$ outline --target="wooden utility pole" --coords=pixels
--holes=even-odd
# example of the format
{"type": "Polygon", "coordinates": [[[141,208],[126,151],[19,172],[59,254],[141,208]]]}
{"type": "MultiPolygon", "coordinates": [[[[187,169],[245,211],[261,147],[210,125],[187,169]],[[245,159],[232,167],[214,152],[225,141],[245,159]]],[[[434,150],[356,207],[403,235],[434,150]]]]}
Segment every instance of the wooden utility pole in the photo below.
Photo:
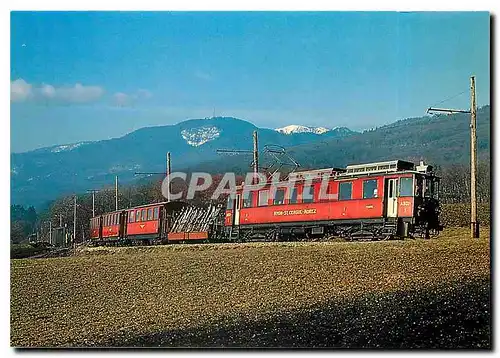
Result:
{"type": "Polygon", "coordinates": [[[471,122],[470,126],[471,130],[471,234],[472,238],[479,238],[479,226],[477,220],[477,202],[476,197],[477,193],[476,189],[477,177],[477,168],[476,170],[477,163],[476,154],[477,156],[476,144],[477,140],[476,131],[476,104],[475,81],[475,76],[472,76],[470,80],[471,80],[471,122]]]}
{"type": "Polygon", "coordinates": [[[170,184],[168,181],[171,174],[171,161],[170,152],[167,152],[167,156],[166,171],[166,177],[168,186],[167,195],[167,202],[170,202],[170,184]]]}
{"type": "Polygon", "coordinates": [[[115,203],[116,211],[118,211],[118,176],[115,176],[115,203]]]}
{"type": "Polygon", "coordinates": [[[255,181],[257,177],[257,173],[259,172],[259,162],[258,139],[258,135],[257,131],[253,131],[253,150],[243,150],[221,149],[217,149],[216,151],[217,153],[232,154],[253,154],[253,163],[252,165],[254,174],[253,182],[255,181]]]}
{"type": "Polygon", "coordinates": [[[76,232],[77,214],[77,197],[75,194],[74,199],[74,212],[73,229],[73,243],[77,242],[76,241],[76,232]]]}
{"type": "Polygon", "coordinates": [[[257,131],[254,131],[253,134],[253,160],[254,172],[255,176],[254,177],[254,181],[258,180],[257,179],[259,164],[258,141],[258,135],[257,131]]]}
{"type": "Polygon", "coordinates": [[[477,172],[476,168],[477,164],[477,151],[476,144],[477,140],[476,131],[476,101],[475,80],[475,76],[471,76],[470,80],[471,102],[471,106],[470,110],[447,109],[443,108],[428,108],[427,113],[436,112],[442,112],[450,114],[459,113],[471,113],[471,118],[470,127],[471,131],[470,135],[471,141],[471,152],[470,173],[471,182],[470,186],[471,192],[470,191],[471,209],[471,238],[479,238],[479,223],[477,220],[477,205],[476,194],[477,172]]]}
{"type": "Polygon", "coordinates": [[[90,189],[92,190],[87,190],[87,192],[91,192],[92,194],[92,217],[95,217],[95,193],[96,193],[99,191],[95,189],[90,189]]]}

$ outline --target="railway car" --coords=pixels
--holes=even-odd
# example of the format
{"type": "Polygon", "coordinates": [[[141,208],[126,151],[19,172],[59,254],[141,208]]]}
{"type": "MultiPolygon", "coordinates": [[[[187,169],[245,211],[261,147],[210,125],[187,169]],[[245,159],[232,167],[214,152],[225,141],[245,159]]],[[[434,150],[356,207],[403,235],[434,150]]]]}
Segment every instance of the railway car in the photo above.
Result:
{"type": "Polygon", "coordinates": [[[101,217],[102,225],[100,238],[103,240],[116,241],[123,237],[124,233],[124,221],[125,215],[124,211],[116,211],[104,214],[101,217]]]}
{"type": "Polygon", "coordinates": [[[383,239],[412,237],[419,235],[428,238],[431,233],[438,233],[442,228],[438,221],[439,209],[438,192],[439,178],[434,175],[432,168],[422,162],[417,166],[410,162],[399,160],[348,166],[344,169],[332,168],[300,172],[294,173],[294,180],[275,183],[268,182],[264,187],[244,184],[238,187],[235,195],[228,198],[225,220],[226,232],[230,237],[241,240],[257,239],[274,240],[297,240],[338,236],[350,239],[383,239]]]}
{"type": "Polygon", "coordinates": [[[99,216],[91,218],[90,223],[90,239],[94,241],[99,240],[102,234],[102,229],[101,216],[99,216]]]}
{"type": "Polygon", "coordinates": [[[100,244],[107,243],[138,244],[150,244],[154,242],[164,242],[168,240],[169,225],[176,212],[188,204],[181,202],[160,202],[121,210],[107,213],[91,218],[90,223],[91,240],[95,243],[100,244]]]}

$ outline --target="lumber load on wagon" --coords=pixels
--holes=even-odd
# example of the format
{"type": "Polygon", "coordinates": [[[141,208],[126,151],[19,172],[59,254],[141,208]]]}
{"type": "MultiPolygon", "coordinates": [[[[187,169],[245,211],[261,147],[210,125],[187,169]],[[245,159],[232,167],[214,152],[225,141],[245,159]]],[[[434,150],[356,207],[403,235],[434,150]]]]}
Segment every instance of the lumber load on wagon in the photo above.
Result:
{"type": "Polygon", "coordinates": [[[203,240],[208,239],[211,229],[217,224],[217,220],[222,212],[221,207],[214,205],[210,205],[206,207],[187,206],[180,210],[180,211],[174,219],[170,228],[168,236],[169,241],[203,240]]]}

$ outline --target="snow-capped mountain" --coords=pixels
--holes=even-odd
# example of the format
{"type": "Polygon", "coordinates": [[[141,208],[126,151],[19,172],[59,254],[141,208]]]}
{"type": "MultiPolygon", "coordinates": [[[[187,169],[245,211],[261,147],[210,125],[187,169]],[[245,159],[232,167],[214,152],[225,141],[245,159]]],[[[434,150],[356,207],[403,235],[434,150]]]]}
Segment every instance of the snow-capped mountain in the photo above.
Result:
{"type": "Polygon", "coordinates": [[[176,170],[182,170],[186,168],[197,168],[200,163],[210,161],[227,160],[217,153],[217,149],[226,149],[247,150],[252,148],[252,132],[258,130],[260,145],[273,144],[288,147],[309,143],[328,137],[342,137],[352,134],[348,129],[344,132],[322,128],[316,128],[301,126],[286,127],[281,131],[257,127],[250,122],[230,117],[214,117],[216,118],[193,119],[170,125],[143,128],[130,133],[122,137],[92,142],[83,142],[51,146],[24,153],[12,153],[11,158],[11,183],[13,203],[36,205],[64,194],[102,187],[113,183],[116,174],[122,184],[143,178],[134,174],[140,171],[162,173],[165,169],[165,156],[167,151],[171,152],[172,166],[176,170]]]}
{"type": "Polygon", "coordinates": [[[323,127],[312,127],[300,125],[290,125],[280,128],[276,128],[275,131],[288,135],[299,133],[306,133],[323,134],[330,131],[330,129],[323,127]]]}

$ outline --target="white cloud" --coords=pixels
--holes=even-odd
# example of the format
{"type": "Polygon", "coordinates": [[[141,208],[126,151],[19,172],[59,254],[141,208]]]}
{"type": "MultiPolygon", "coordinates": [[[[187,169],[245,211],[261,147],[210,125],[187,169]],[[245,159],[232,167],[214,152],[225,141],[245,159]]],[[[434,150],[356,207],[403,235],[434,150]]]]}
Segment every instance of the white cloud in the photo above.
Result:
{"type": "Polygon", "coordinates": [[[26,81],[22,79],[18,79],[14,81],[11,81],[11,86],[10,90],[11,96],[11,101],[14,102],[21,102],[26,100],[32,96],[32,85],[26,82],[26,81]]]}
{"type": "Polygon", "coordinates": [[[56,91],[55,87],[52,86],[44,83],[40,89],[41,95],[47,98],[54,98],[56,95],[56,91]]]}
{"type": "Polygon", "coordinates": [[[116,106],[127,106],[131,104],[132,103],[132,99],[131,96],[121,92],[118,92],[113,95],[113,101],[116,106]]]}
{"type": "Polygon", "coordinates": [[[65,88],[65,87],[56,88],[55,91],[54,96],[48,98],[53,98],[69,103],[84,103],[93,102],[99,99],[104,93],[103,87],[95,86],[84,86],[78,83],[74,86],[65,88]]]}
{"type": "Polygon", "coordinates": [[[152,97],[152,93],[150,91],[143,89],[139,89],[135,93],[131,94],[127,94],[122,92],[118,92],[113,95],[113,101],[114,105],[122,107],[134,105],[138,100],[147,99],[152,97]]]}
{"type": "Polygon", "coordinates": [[[58,87],[48,84],[43,84],[39,87],[36,88],[22,79],[19,79],[11,82],[11,102],[21,102],[29,99],[36,100],[46,100],[62,103],[87,103],[96,101],[102,97],[104,93],[104,89],[99,86],[85,86],[79,83],[78,83],[71,87],[58,87]]]}

